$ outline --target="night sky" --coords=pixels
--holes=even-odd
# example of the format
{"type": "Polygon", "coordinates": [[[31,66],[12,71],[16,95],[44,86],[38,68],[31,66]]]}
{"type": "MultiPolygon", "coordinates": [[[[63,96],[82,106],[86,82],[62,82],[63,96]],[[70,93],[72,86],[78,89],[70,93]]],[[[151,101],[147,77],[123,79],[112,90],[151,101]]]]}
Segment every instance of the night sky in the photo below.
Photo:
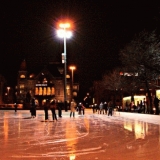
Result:
{"type": "Polygon", "coordinates": [[[92,84],[92,81],[100,79],[102,74],[106,71],[112,69],[120,64],[118,54],[120,50],[132,39],[134,35],[144,30],[144,29],[149,30],[159,29],[160,25],[160,5],[156,3],[144,1],[146,3],[135,2],[129,2],[122,3],[122,1],[115,1],[111,2],[107,1],[89,0],[87,1],[79,0],[24,0],[20,1],[14,0],[6,0],[1,3],[0,15],[1,17],[1,35],[0,48],[1,52],[0,65],[0,74],[4,75],[8,81],[8,85],[14,85],[16,81],[18,71],[22,60],[25,59],[27,63],[28,70],[31,71],[40,66],[48,64],[51,62],[61,62],[61,54],[63,51],[63,40],[57,37],[56,32],[58,22],[62,21],[64,19],[71,20],[73,36],[71,39],[67,39],[67,64],[75,64],[77,67],[76,73],[81,86],[81,91],[85,93],[92,84]]]}

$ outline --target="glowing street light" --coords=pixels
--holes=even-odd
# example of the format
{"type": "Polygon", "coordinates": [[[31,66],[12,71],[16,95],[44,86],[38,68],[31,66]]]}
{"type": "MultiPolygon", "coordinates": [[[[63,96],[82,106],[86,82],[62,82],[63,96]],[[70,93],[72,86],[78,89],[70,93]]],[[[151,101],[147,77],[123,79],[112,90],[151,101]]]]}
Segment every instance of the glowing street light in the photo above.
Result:
{"type": "Polygon", "coordinates": [[[71,100],[73,97],[73,87],[74,79],[73,81],[74,76],[73,75],[73,71],[77,68],[74,66],[70,66],[69,68],[72,72],[71,78],[72,76],[71,85],[71,100]]]}
{"type": "Polygon", "coordinates": [[[9,99],[9,92],[10,94],[9,90],[10,92],[10,87],[7,87],[7,105],[8,107],[9,99]]]}
{"type": "Polygon", "coordinates": [[[70,24],[68,23],[62,23],[59,25],[60,29],[58,30],[57,31],[58,38],[59,37],[64,39],[64,54],[63,52],[64,56],[64,103],[65,111],[67,111],[67,105],[66,107],[67,97],[66,93],[67,79],[66,77],[67,73],[67,58],[66,54],[67,56],[66,47],[66,39],[71,37],[72,36],[72,32],[71,31],[67,31],[67,28],[71,27],[70,26],[70,24]]]}

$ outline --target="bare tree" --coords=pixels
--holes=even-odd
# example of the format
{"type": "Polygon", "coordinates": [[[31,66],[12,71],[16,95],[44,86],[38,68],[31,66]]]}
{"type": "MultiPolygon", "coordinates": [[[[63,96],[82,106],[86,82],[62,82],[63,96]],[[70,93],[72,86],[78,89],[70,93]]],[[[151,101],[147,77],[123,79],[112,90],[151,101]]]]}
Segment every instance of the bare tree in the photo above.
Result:
{"type": "Polygon", "coordinates": [[[138,73],[138,76],[137,81],[143,82],[145,85],[146,91],[147,91],[150,103],[150,107],[149,108],[151,114],[152,110],[152,99],[151,94],[149,89],[150,85],[155,85],[151,82],[155,82],[153,80],[157,79],[159,75],[160,71],[160,43],[155,31],[154,31],[150,33],[146,31],[144,31],[139,34],[140,35],[136,35],[134,39],[120,52],[120,58],[122,62],[126,69],[127,68],[129,72],[136,73],[138,73]]]}
{"type": "Polygon", "coordinates": [[[117,68],[115,69],[109,73],[104,74],[102,80],[101,84],[102,84],[103,91],[111,91],[113,93],[114,99],[114,106],[116,103],[116,95],[119,94],[121,95],[122,94],[123,82],[124,84],[123,78],[124,77],[120,76],[121,69],[119,68],[117,68]]]}
{"type": "Polygon", "coordinates": [[[102,81],[98,80],[100,81],[95,81],[93,82],[93,86],[94,90],[93,88],[94,92],[95,101],[98,105],[99,104],[103,96],[103,93],[104,89],[102,83],[102,81]]]}

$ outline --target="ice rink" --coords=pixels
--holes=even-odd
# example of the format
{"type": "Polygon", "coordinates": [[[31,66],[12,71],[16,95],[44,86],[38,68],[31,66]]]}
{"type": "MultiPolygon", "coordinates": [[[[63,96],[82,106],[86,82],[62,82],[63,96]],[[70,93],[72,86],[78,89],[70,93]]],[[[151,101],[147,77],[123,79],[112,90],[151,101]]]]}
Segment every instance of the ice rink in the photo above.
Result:
{"type": "Polygon", "coordinates": [[[37,114],[36,118],[31,118],[30,111],[28,110],[19,110],[16,112],[13,110],[0,110],[0,160],[160,160],[160,116],[154,115],[147,115],[135,113],[127,113],[117,112],[112,116],[108,116],[104,114],[92,113],[92,109],[87,109],[84,115],[78,115],[77,112],[75,118],[69,116],[70,111],[67,112],[63,111],[62,118],[58,118],[58,121],[52,121],[51,111],[49,109],[49,121],[44,121],[44,110],[37,110],[37,114]]]}

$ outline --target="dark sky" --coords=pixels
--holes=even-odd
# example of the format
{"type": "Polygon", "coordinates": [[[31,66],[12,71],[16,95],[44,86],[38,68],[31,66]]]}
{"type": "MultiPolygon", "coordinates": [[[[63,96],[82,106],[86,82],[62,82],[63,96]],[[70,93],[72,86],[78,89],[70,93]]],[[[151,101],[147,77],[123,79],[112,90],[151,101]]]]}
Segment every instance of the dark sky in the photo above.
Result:
{"type": "Polygon", "coordinates": [[[160,11],[160,4],[154,4],[153,1],[142,3],[136,1],[132,2],[113,1],[85,0],[26,0],[19,1],[15,0],[6,0],[1,3],[0,15],[1,17],[1,35],[0,48],[1,52],[0,65],[0,73],[5,76],[9,84],[13,84],[16,80],[19,67],[22,60],[25,59],[27,63],[28,70],[32,71],[37,67],[42,66],[51,62],[61,62],[61,54],[63,51],[63,41],[56,36],[56,30],[58,22],[63,19],[69,19],[72,23],[73,37],[67,41],[67,64],[76,64],[77,68],[75,74],[79,76],[80,85],[83,86],[82,91],[87,92],[86,91],[91,85],[93,80],[100,79],[103,72],[111,69],[119,64],[118,54],[120,49],[121,49],[132,39],[135,34],[145,30],[143,29],[150,30],[159,29],[160,25],[159,15],[160,11]]]}

